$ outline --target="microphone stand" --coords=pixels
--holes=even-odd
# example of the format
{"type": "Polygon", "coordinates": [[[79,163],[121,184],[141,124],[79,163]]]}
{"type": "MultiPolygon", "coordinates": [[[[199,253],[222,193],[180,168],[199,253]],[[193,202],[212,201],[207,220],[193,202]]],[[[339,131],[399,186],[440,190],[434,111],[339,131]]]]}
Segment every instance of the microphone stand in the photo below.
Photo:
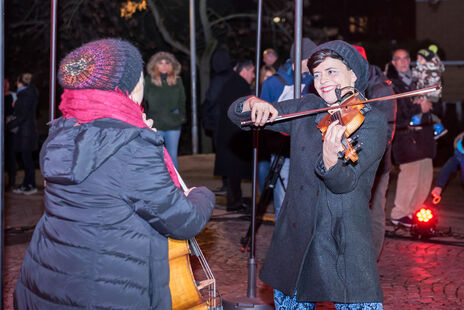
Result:
{"type": "MultiPolygon", "coordinates": [[[[250,256],[248,260],[248,280],[247,295],[246,297],[234,296],[235,301],[229,301],[223,298],[223,310],[242,309],[256,309],[269,310],[274,309],[272,300],[266,303],[256,296],[256,270],[257,272],[255,257],[255,232],[256,210],[257,174],[259,135],[259,131],[257,128],[253,128],[253,169],[252,192],[252,200],[251,223],[252,227],[251,234],[251,245],[250,256]]],[[[258,0],[257,42],[256,69],[256,97],[259,97],[259,67],[260,61],[261,39],[262,9],[262,0],[258,0]]]]}

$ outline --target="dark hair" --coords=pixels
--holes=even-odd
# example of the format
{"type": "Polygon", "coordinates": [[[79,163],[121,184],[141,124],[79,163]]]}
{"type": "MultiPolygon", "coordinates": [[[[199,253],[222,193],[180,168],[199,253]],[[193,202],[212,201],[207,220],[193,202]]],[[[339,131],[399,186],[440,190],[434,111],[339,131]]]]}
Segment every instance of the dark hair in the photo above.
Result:
{"type": "Polygon", "coordinates": [[[22,73],[17,79],[17,81],[22,83],[23,84],[27,86],[30,85],[32,78],[32,74],[30,73],[22,73]]]}
{"type": "Polygon", "coordinates": [[[327,57],[329,57],[340,60],[341,61],[345,64],[348,69],[348,70],[352,70],[345,60],[337,53],[335,51],[328,49],[324,49],[314,53],[308,60],[307,65],[307,66],[310,71],[312,75],[313,73],[313,69],[323,62],[327,57]]]}
{"type": "Polygon", "coordinates": [[[393,60],[394,55],[397,51],[402,50],[406,52],[409,58],[410,56],[410,54],[408,50],[404,48],[398,47],[400,48],[397,48],[391,51],[391,59],[393,60]]]}
{"type": "Polygon", "coordinates": [[[246,59],[244,60],[239,60],[236,65],[236,73],[238,73],[238,74],[245,68],[249,68],[255,65],[253,63],[251,60],[246,59]]]}

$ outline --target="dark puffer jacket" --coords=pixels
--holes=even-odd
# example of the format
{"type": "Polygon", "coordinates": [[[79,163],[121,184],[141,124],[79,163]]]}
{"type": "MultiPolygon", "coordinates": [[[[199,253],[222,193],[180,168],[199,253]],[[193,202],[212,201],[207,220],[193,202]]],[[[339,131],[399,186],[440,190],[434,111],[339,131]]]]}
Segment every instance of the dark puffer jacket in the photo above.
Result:
{"type": "Polygon", "coordinates": [[[175,186],[165,166],[162,137],[148,128],[140,128],[112,119],[103,119],[76,126],[74,121],[61,118],[53,122],[49,135],[41,151],[40,158],[42,172],[47,182],[45,193],[45,211],[37,226],[23,262],[20,276],[16,285],[15,296],[16,309],[171,309],[171,299],[169,287],[168,237],[176,239],[189,239],[199,233],[209,218],[214,204],[214,195],[205,188],[194,188],[187,197],[175,186]]]}

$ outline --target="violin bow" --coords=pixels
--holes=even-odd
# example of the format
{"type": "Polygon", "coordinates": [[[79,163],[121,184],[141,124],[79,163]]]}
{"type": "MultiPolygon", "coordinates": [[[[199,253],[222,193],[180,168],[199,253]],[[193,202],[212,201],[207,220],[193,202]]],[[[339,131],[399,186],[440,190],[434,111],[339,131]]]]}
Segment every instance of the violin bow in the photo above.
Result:
{"type": "MultiPolygon", "coordinates": [[[[440,86],[436,85],[437,86],[433,86],[412,91],[371,99],[360,102],[352,103],[348,103],[335,106],[331,106],[317,109],[287,114],[277,116],[274,122],[287,120],[299,117],[315,114],[327,111],[334,109],[338,109],[367,103],[380,101],[389,100],[400,98],[410,97],[440,90],[440,86]]],[[[241,121],[240,124],[242,126],[249,126],[255,123],[251,120],[247,120],[245,121],[241,121]]],[[[265,123],[272,123],[269,119],[265,123]]]]}

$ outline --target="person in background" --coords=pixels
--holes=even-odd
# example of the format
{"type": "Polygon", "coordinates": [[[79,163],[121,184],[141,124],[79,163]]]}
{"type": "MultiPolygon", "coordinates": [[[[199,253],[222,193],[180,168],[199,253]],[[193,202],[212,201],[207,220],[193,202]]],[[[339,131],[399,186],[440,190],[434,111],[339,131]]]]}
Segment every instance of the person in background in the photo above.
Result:
{"type": "MultiPolygon", "coordinates": [[[[210,85],[205,95],[205,99],[201,107],[201,116],[203,128],[204,128],[207,135],[212,136],[213,147],[216,150],[218,128],[219,125],[221,100],[221,91],[224,85],[233,73],[233,67],[228,50],[224,48],[219,48],[212,56],[211,66],[214,74],[210,82],[210,85]]],[[[222,186],[212,191],[217,195],[225,196],[227,191],[227,176],[221,176],[222,180],[222,186]]]]}
{"type": "MultiPolygon", "coordinates": [[[[440,90],[420,96],[418,98],[430,100],[434,107],[438,104],[442,95],[442,75],[445,69],[444,65],[437,54],[438,48],[436,45],[432,44],[427,49],[421,49],[417,52],[416,65],[411,67],[412,72],[413,82],[415,82],[418,89],[435,86],[440,86],[440,90]]],[[[446,134],[448,130],[444,128],[442,123],[439,117],[432,113],[431,115],[434,126],[434,138],[436,140],[446,134]]],[[[412,124],[414,125],[420,125],[421,113],[413,118],[418,120],[412,124]]]]}
{"type": "Polygon", "coordinates": [[[454,139],[454,153],[447,161],[440,170],[436,182],[435,187],[432,189],[431,194],[438,202],[441,200],[441,195],[443,190],[446,186],[448,182],[451,175],[456,171],[460,170],[461,176],[461,182],[464,186],[464,140],[464,132],[462,132],[454,139]]]}
{"type": "MultiPolygon", "coordinates": [[[[274,188],[274,199],[275,219],[277,219],[282,203],[284,199],[288,182],[290,163],[290,137],[278,133],[265,131],[264,136],[264,144],[267,152],[271,153],[271,161],[275,160],[276,157],[280,155],[285,157],[284,161],[279,173],[279,178],[274,188]]],[[[275,102],[282,101],[293,98],[294,94],[294,82],[295,44],[292,44],[290,51],[290,57],[282,67],[278,70],[276,74],[266,80],[263,84],[260,98],[269,102],[275,102]]],[[[316,48],[316,44],[309,38],[302,38],[301,47],[301,94],[307,94],[309,86],[312,82],[313,78],[309,71],[307,64],[308,59],[312,52],[316,48]]],[[[264,182],[269,169],[270,164],[260,160],[259,167],[259,182],[261,191],[264,186],[264,182]],[[265,167],[268,167],[266,172],[265,167]]]]}
{"type": "MultiPolygon", "coordinates": [[[[374,103],[371,106],[382,113],[387,121],[388,125],[387,143],[385,152],[377,170],[371,193],[370,206],[372,220],[373,238],[373,244],[376,257],[379,259],[383,245],[385,233],[386,211],[385,213],[386,203],[386,194],[388,189],[390,174],[392,168],[391,151],[391,144],[394,137],[396,112],[396,99],[379,101],[374,103]]],[[[395,95],[390,82],[379,67],[369,64],[369,78],[366,93],[366,98],[371,99],[393,95],[395,95]]],[[[367,61],[367,56],[363,47],[359,46],[354,46],[360,53],[367,61]]]]}
{"type": "Polygon", "coordinates": [[[146,105],[146,110],[147,118],[154,120],[159,132],[164,138],[167,150],[173,161],[176,168],[178,167],[177,155],[182,124],[186,123],[186,98],[182,80],[179,75],[181,71],[181,66],[173,54],[166,52],[158,52],[152,56],[146,66],[148,74],[145,79],[144,98],[146,105]]]}
{"type": "Polygon", "coordinates": [[[227,176],[227,211],[232,212],[247,212],[248,208],[243,200],[241,188],[241,179],[251,179],[252,163],[252,139],[250,134],[242,131],[238,128],[228,119],[227,114],[228,108],[233,101],[240,97],[250,95],[251,91],[250,87],[255,77],[255,66],[251,60],[238,60],[235,71],[225,83],[220,93],[219,123],[216,144],[216,153],[214,169],[214,175],[227,176]]]}
{"type": "Polygon", "coordinates": [[[37,189],[35,179],[35,166],[33,154],[38,148],[38,133],[36,119],[36,111],[38,103],[38,90],[31,84],[32,78],[32,73],[23,73],[18,77],[16,82],[17,88],[17,99],[14,105],[13,119],[7,124],[7,129],[14,131],[13,142],[15,152],[20,152],[24,168],[24,178],[20,186],[12,191],[17,194],[29,195],[37,193],[37,189]]]}
{"type": "Polygon", "coordinates": [[[368,78],[368,63],[353,46],[343,41],[337,40],[324,43],[314,49],[307,64],[314,78],[314,86],[319,96],[308,94],[302,97],[279,102],[269,103],[253,96],[240,98],[231,105],[228,114],[231,120],[239,127],[241,120],[251,119],[256,126],[262,126],[269,120],[268,129],[289,134],[291,139],[291,161],[288,188],[273,234],[270,246],[260,273],[260,280],[274,288],[274,300],[276,309],[315,309],[317,301],[333,301],[336,309],[382,309],[383,296],[372,241],[372,228],[368,201],[377,168],[383,156],[387,142],[387,122],[382,113],[365,103],[365,119],[355,133],[366,146],[359,154],[356,163],[346,163],[337,155],[342,149],[342,137],[347,129],[336,120],[327,126],[324,137],[318,126],[328,113],[320,113],[285,121],[273,123],[277,116],[316,109],[340,104],[336,90],[340,89],[341,97],[355,88],[362,92],[366,89],[368,78]]]}
{"type": "MultiPolygon", "coordinates": [[[[397,99],[396,127],[392,147],[393,162],[399,166],[400,171],[398,175],[394,205],[391,214],[391,222],[395,225],[401,225],[407,227],[412,227],[412,214],[428,198],[433,178],[433,159],[436,153],[436,145],[431,117],[432,103],[426,98],[413,99],[408,97],[397,99]],[[421,113],[421,126],[410,126],[412,117],[421,113]]],[[[393,52],[391,63],[388,67],[387,76],[392,82],[393,89],[397,94],[409,91],[416,90],[416,86],[412,79],[409,53],[403,49],[398,49],[393,52]]]]}
{"type": "Polygon", "coordinates": [[[274,67],[274,69],[278,69],[276,67],[278,64],[277,59],[278,61],[278,53],[272,48],[268,48],[263,51],[263,61],[264,65],[270,67],[274,67]]]}
{"type": "Polygon", "coordinates": [[[276,70],[271,66],[264,66],[261,68],[260,75],[260,82],[261,86],[262,84],[266,79],[270,77],[276,73],[276,70]]]}
{"type": "Polygon", "coordinates": [[[143,60],[138,50],[129,42],[118,39],[104,39],[88,43],[67,54],[60,64],[57,76],[64,90],[59,107],[63,116],[51,122],[51,128],[40,154],[41,171],[47,183],[44,192],[45,212],[37,224],[24,258],[14,294],[15,309],[171,309],[170,271],[168,254],[169,238],[183,240],[190,239],[200,232],[210,217],[214,204],[214,194],[204,187],[192,188],[184,192],[178,188],[179,180],[170,158],[163,145],[163,137],[153,126],[153,121],[146,118],[140,106],[143,96],[143,60]]]}
{"type": "Polygon", "coordinates": [[[15,128],[10,128],[9,123],[15,119],[14,112],[14,104],[17,99],[16,93],[10,90],[10,85],[9,81],[5,77],[4,82],[4,109],[5,139],[4,143],[5,147],[5,168],[8,175],[8,182],[5,188],[5,193],[15,188],[16,184],[16,171],[17,169],[16,156],[14,148],[14,141],[15,133],[18,129],[17,125],[15,128]]]}

